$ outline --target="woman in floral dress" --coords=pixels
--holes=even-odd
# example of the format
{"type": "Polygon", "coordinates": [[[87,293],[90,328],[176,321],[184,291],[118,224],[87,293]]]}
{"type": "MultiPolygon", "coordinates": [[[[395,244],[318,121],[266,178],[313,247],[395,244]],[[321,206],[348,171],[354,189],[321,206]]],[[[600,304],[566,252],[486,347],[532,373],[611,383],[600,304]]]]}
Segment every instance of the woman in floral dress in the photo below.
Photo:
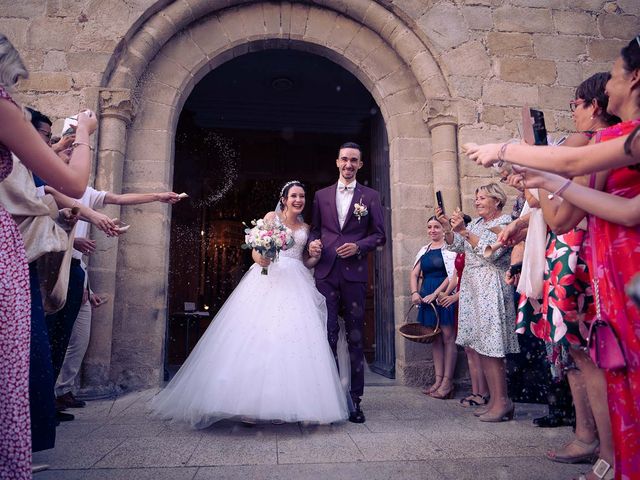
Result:
{"type": "MultiPolygon", "coordinates": [[[[28,266],[23,242],[17,226],[8,212],[0,204],[0,480],[31,479],[31,446],[28,390],[29,382],[30,316],[31,306],[28,266]]],[[[43,141],[8,92],[20,78],[27,77],[27,72],[19,55],[5,36],[0,33],[0,140],[0,182],[11,173],[13,163],[11,152],[15,153],[28,167],[50,183],[74,196],[81,196],[89,180],[90,161],[89,136],[97,125],[94,114],[87,112],[79,115],[76,143],[85,146],[76,150],[69,165],[65,165],[43,141]]]]}
{"type": "Polygon", "coordinates": [[[514,406],[507,394],[505,363],[506,354],[520,352],[513,326],[515,315],[512,287],[505,283],[504,272],[509,268],[511,248],[498,248],[487,259],[484,255],[485,248],[495,243],[498,235],[490,229],[494,227],[502,227],[511,222],[511,216],[502,213],[507,196],[497,184],[493,183],[477,188],[475,206],[479,217],[473,220],[466,228],[461,213],[456,213],[450,221],[437,209],[438,218],[444,229],[447,248],[458,253],[465,253],[465,269],[460,285],[460,291],[457,344],[474,350],[479,354],[481,366],[489,388],[490,399],[487,405],[475,412],[482,422],[497,422],[513,418],[514,406]]]}

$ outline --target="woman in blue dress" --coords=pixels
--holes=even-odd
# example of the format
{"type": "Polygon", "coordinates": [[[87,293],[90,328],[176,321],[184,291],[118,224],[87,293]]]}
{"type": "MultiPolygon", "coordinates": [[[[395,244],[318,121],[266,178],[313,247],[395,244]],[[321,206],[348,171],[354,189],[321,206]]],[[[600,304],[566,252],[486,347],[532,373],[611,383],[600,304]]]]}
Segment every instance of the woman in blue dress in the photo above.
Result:
{"type": "Polygon", "coordinates": [[[436,317],[433,307],[427,304],[433,304],[439,315],[442,334],[437,336],[433,343],[433,355],[435,374],[435,383],[422,392],[438,399],[452,398],[454,391],[453,378],[457,355],[457,349],[455,343],[454,306],[450,305],[446,307],[438,304],[438,296],[446,291],[449,283],[456,281],[455,266],[455,253],[442,248],[444,244],[444,230],[434,215],[427,221],[427,233],[431,242],[422,247],[416,257],[410,278],[412,304],[419,305],[418,321],[423,325],[432,327],[436,326],[436,317]]]}

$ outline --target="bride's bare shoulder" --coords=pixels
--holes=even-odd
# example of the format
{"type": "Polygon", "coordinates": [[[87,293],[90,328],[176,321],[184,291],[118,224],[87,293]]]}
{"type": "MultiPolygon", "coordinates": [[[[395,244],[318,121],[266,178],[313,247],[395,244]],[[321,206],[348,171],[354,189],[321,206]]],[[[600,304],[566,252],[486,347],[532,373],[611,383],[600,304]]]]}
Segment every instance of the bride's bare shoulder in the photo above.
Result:
{"type": "Polygon", "coordinates": [[[264,216],[264,220],[267,221],[271,221],[275,219],[276,218],[276,214],[275,211],[270,211],[264,216]]]}

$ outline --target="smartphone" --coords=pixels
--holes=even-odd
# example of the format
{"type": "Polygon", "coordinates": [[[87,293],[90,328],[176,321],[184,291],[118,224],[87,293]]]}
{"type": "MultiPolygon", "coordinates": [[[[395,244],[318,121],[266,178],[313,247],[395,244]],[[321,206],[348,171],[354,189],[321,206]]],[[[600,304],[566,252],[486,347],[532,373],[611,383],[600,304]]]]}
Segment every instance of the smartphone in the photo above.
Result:
{"type": "Polygon", "coordinates": [[[441,209],[443,214],[445,213],[445,212],[442,195],[441,191],[436,191],[436,196],[437,206],[441,209]]]}
{"type": "Polygon", "coordinates": [[[78,115],[76,115],[69,117],[65,118],[64,123],[62,128],[61,137],[75,132],[75,127],[77,127],[78,121],[78,115]]]}
{"type": "Polygon", "coordinates": [[[544,119],[544,115],[542,111],[534,109],[530,109],[530,114],[533,122],[534,145],[548,145],[547,136],[547,132],[544,119]]]}
{"type": "Polygon", "coordinates": [[[512,264],[509,269],[509,272],[511,276],[514,276],[521,273],[522,269],[522,262],[519,263],[513,264],[512,264]]]}

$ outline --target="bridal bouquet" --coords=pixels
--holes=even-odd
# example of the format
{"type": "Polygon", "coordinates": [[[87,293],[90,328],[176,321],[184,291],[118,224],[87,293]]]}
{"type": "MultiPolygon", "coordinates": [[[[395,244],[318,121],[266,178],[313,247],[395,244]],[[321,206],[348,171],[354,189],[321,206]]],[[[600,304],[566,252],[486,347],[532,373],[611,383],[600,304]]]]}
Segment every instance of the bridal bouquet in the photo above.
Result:
{"type": "MultiPolygon", "coordinates": [[[[260,219],[251,221],[252,228],[245,224],[245,243],[241,246],[245,249],[255,249],[265,257],[273,261],[277,260],[280,251],[289,249],[294,243],[293,231],[285,226],[275,221],[267,221],[260,219]]],[[[267,267],[263,267],[261,273],[266,276],[268,272],[267,267]]]]}

